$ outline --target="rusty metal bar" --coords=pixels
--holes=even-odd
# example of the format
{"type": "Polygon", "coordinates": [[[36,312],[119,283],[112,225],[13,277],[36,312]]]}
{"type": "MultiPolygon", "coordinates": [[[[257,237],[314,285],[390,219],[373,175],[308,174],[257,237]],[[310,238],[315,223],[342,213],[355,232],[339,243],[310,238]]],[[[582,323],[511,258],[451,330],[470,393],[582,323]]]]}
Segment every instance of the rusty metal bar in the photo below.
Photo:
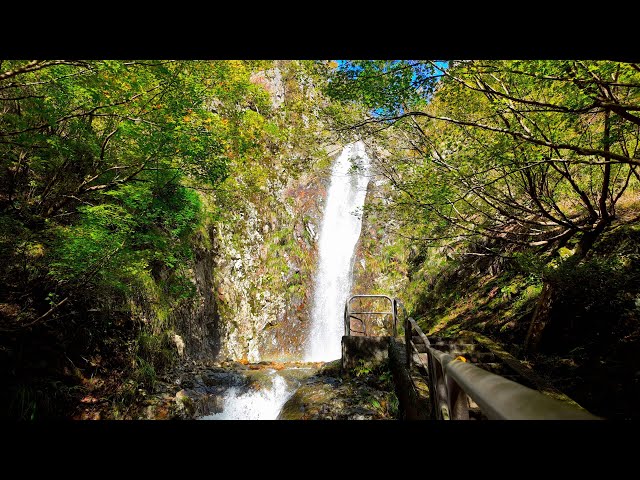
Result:
{"type": "Polygon", "coordinates": [[[354,311],[350,312],[351,315],[356,314],[371,314],[388,315],[392,315],[395,313],[393,312],[367,312],[354,311]]]}
{"type": "Polygon", "coordinates": [[[349,317],[349,326],[350,332],[352,331],[350,323],[350,319],[354,319],[360,322],[362,326],[362,331],[356,330],[354,331],[357,333],[361,333],[365,335],[363,336],[367,336],[367,333],[366,324],[363,319],[356,317],[352,314],[350,314],[349,317]]]}

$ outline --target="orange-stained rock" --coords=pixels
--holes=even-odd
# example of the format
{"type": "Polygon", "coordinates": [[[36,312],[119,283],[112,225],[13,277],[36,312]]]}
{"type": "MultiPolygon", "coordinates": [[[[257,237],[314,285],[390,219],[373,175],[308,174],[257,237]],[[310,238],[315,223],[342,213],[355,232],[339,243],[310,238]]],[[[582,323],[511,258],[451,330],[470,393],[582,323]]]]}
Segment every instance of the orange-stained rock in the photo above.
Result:
{"type": "Polygon", "coordinates": [[[74,417],[74,419],[87,420],[100,420],[101,418],[101,412],[99,411],[94,411],[88,410],[82,412],[78,415],[74,417]]]}
{"type": "Polygon", "coordinates": [[[168,419],[167,418],[169,414],[169,410],[166,406],[162,405],[161,406],[157,406],[153,411],[153,416],[150,418],[162,420],[168,419]]]}

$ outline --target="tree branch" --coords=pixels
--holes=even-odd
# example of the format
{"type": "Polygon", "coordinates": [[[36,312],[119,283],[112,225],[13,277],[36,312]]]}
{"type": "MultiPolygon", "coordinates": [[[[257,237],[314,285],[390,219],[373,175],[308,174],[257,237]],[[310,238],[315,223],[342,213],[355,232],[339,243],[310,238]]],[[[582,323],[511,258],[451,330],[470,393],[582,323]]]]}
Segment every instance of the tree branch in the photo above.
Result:
{"type": "Polygon", "coordinates": [[[356,124],[340,130],[351,130],[372,123],[396,122],[402,119],[414,116],[419,116],[463,126],[468,126],[498,133],[506,134],[533,144],[544,146],[561,150],[569,150],[583,156],[595,156],[606,157],[617,160],[621,163],[636,165],[640,166],[640,159],[630,158],[620,154],[612,152],[606,152],[602,150],[577,146],[565,143],[556,143],[538,139],[523,133],[492,126],[471,121],[460,120],[419,111],[413,111],[390,117],[378,119],[371,117],[356,124]]]}

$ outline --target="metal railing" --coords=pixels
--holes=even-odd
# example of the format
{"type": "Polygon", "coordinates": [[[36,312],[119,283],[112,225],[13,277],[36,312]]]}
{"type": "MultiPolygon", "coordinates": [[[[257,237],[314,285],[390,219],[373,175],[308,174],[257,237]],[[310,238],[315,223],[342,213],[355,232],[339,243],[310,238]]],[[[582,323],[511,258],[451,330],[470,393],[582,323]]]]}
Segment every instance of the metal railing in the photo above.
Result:
{"type": "Polygon", "coordinates": [[[345,335],[349,336],[353,334],[371,336],[373,330],[367,328],[367,323],[362,315],[391,315],[392,322],[391,327],[393,337],[398,336],[398,318],[401,310],[405,319],[403,323],[408,367],[412,366],[414,355],[427,373],[431,395],[432,413],[433,418],[444,420],[453,419],[469,419],[470,406],[473,402],[488,419],[558,419],[594,420],[599,418],[582,409],[552,398],[525,386],[501,376],[490,372],[435,348],[413,318],[409,317],[406,309],[400,300],[386,295],[363,294],[351,296],[345,303],[344,316],[345,335]],[[390,306],[390,311],[352,311],[352,302],[357,299],[386,299],[390,306]],[[351,329],[351,320],[360,321],[360,329],[351,329]]]}
{"type": "Polygon", "coordinates": [[[589,420],[600,419],[588,412],[547,396],[537,391],[461,360],[433,347],[413,318],[408,317],[405,322],[405,340],[407,352],[407,366],[411,367],[415,352],[418,360],[428,372],[434,418],[446,420],[451,419],[469,419],[469,398],[473,400],[485,416],[489,419],[509,420],[516,419],[547,419],[558,420],[562,419],[589,420]]]}
{"type": "Polygon", "coordinates": [[[366,336],[370,336],[367,330],[366,320],[355,315],[391,315],[392,322],[391,335],[395,337],[397,334],[397,328],[398,310],[399,306],[404,309],[404,307],[398,299],[390,297],[386,295],[368,294],[352,295],[345,303],[344,316],[345,335],[350,336],[354,333],[366,336]],[[354,300],[364,298],[375,298],[388,300],[391,310],[389,311],[351,311],[351,305],[354,300]],[[351,320],[353,319],[360,322],[361,330],[355,330],[351,328],[351,320]]]}

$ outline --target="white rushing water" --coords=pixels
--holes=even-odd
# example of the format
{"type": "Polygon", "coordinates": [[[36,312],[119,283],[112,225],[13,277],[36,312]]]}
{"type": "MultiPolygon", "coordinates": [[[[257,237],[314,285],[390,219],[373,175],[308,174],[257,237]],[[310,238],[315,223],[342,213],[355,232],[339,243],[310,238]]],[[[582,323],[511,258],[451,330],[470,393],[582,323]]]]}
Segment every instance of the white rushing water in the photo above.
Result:
{"type": "MultiPolygon", "coordinates": [[[[341,338],[344,332],[343,315],[344,304],[350,292],[354,251],[361,229],[361,217],[357,214],[364,204],[368,182],[369,161],[362,140],[346,146],[333,165],[330,186],[327,193],[326,204],[319,239],[319,263],[316,278],[311,320],[311,330],[306,346],[305,361],[326,361],[338,359],[341,355],[341,338]]],[[[295,391],[277,371],[269,373],[271,383],[258,390],[242,390],[237,387],[231,387],[223,394],[223,412],[200,417],[205,420],[263,420],[276,419],[285,403],[295,391]]]]}
{"type": "Polygon", "coordinates": [[[225,392],[223,402],[223,411],[218,413],[201,417],[202,420],[272,420],[276,419],[283,405],[293,393],[293,389],[289,387],[285,379],[274,371],[270,373],[272,383],[270,387],[265,387],[259,390],[250,390],[243,393],[237,387],[233,387],[225,392]]]}
{"type": "Polygon", "coordinates": [[[327,193],[325,210],[319,236],[319,264],[315,282],[315,287],[311,318],[311,332],[306,344],[305,361],[329,361],[341,358],[341,338],[344,333],[343,311],[345,302],[350,292],[354,249],[360,235],[362,219],[360,215],[353,215],[364,206],[370,162],[363,141],[358,141],[344,147],[333,166],[330,186],[327,193]]]}

